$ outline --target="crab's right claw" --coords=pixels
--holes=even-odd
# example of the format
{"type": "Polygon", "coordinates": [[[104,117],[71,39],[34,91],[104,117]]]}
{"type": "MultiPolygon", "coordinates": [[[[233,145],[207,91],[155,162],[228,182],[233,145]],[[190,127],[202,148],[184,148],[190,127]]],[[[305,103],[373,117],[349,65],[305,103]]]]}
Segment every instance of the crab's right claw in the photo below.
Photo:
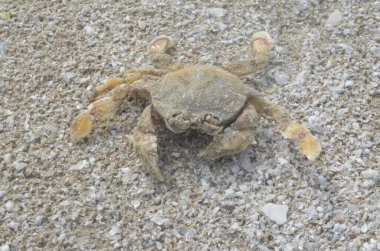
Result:
{"type": "Polygon", "coordinates": [[[81,113],[75,117],[72,123],[70,131],[70,136],[73,143],[76,143],[82,139],[86,137],[91,133],[93,126],[93,121],[91,117],[89,110],[86,110],[81,113]]]}
{"type": "Polygon", "coordinates": [[[322,150],[320,144],[315,136],[313,136],[309,129],[305,128],[304,126],[300,124],[295,122],[292,122],[283,127],[281,131],[282,135],[286,138],[295,141],[297,146],[302,154],[304,154],[308,159],[313,161],[317,159],[319,156],[322,150]]]}

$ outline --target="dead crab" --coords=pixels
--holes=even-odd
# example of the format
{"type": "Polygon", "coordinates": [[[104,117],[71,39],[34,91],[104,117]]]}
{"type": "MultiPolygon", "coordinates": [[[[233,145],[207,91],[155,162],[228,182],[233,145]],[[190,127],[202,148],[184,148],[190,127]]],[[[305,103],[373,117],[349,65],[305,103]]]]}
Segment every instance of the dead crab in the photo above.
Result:
{"type": "Polygon", "coordinates": [[[313,160],[317,158],[321,151],[320,144],[307,128],[296,122],[292,122],[286,109],[278,105],[272,103],[262,94],[242,83],[238,76],[249,74],[264,68],[267,63],[268,54],[272,48],[272,40],[266,32],[257,32],[251,39],[251,54],[249,59],[219,67],[204,65],[187,65],[173,61],[167,51],[174,46],[174,40],[166,36],[161,36],[152,41],[148,47],[148,54],[156,69],[129,70],[123,78],[112,79],[96,88],[92,97],[95,101],[74,119],[71,128],[71,138],[74,143],[90,134],[95,123],[107,120],[115,115],[120,104],[127,95],[137,95],[148,100],[152,103],[144,110],[133,134],[133,142],[134,148],[143,161],[144,166],[148,172],[161,182],[165,180],[159,168],[159,160],[155,128],[160,124],[165,124],[168,129],[175,133],[181,133],[189,129],[197,130],[214,136],[213,140],[208,147],[200,152],[199,156],[210,159],[214,159],[224,156],[238,153],[255,143],[255,137],[259,115],[275,119],[278,123],[280,132],[287,138],[295,141],[299,149],[308,159],[313,160]],[[111,95],[103,96],[112,90],[111,95]]]}

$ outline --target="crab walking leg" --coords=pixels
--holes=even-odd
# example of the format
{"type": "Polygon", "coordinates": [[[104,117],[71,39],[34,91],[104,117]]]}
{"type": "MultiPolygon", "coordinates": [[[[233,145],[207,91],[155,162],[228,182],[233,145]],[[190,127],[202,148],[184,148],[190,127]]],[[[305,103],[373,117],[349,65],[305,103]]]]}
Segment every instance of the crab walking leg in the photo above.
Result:
{"type": "Polygon", "coordinates": [[[234,123],[232,123],[231,127],[225,129],[222,133],[215,136],[213,140],[207,148],[198,154],[198,156],[203,157],[207,159],[215,159],[224,156],[232,155],[240,152],[247,148],[250,145],[256,144],[255,140],[256,131],[257,129],[256,124],[258,120],[258,115],[253,105],[248,104],[247,106],[234,123]]]}
{"type": "Polygon", "coordinates": [[[157,150],[157,137],[155,131],[154,119],[152,116],[152,106],[150,105],[144,109],[133,135],[133,145],[136,152],[140,157],[143,161],[144,167],[148,173],[149,173],[159,181],[163,183],[164,178],[159,168],[159,158],[157,150]]]}
{"type": "Polygon", "coordinates": [[[150,77],[154,78],[156,76],[160,76],[166,73],[166,71],[154,69],[133,69],[133,70],[126,71],[123,78],[116,78],[107,80],[106,83],[96,87],[90,97],[90,100],[94,101],[98,99],[99,97],[109,92],[117,87],[122,84],[126,83],[131,84],[145,77],[150,77]]]}
{"type": "Polygon", "coordinates": [[[268,56],[273,47],[273,43],[271,38],[268,33],[261,31],[263,32],[258,32],[253,35],[250,41],[251,54],[249,59],[233,62],[222,67],[233,74],[240,76],[246,75],[262,69],[267,65],[268,61],[268,56]]]}
{"type": "Polygon", "coordinates": [[[313,136],[310,130],[302,125],[296,122],[292,121],[288,111],[284,107],[271,103],[268,99],[261,96],[254,96],[249,98],[248,102],[254,105],[258,113],[262,114],[268,118],[271,118],[275,120],[279,123],[278,127],[283,137],[295,142],[297,146],[301,153],[305,155],[309,160],[313,160],[317,159],[320,154],[322,150],[317,138],[313,136]]]}
{"type": "Polygon", "coordinates": [[[72,142],[76,143],[90,134],[94,126],[95,122],[100,121],[100,122],[114,117],[114,116],[118,110],[119,106],[123,99],[130,91],[131,87],[127,84],[122,84],[117,87],[114,91],[112,96],[102,98],[90,104],[85,111],[82,112],[74,118],[71,127],[70,134],[72,142]]]}
{"type": "Polygon", "coordinates": [[[110,79],[106,81],[106,83],[96,87],[90,96],[90,100],[93,101],[97,100],[98,97],[114,89],[119,85],[127,83],[127,80],[122,78],[113,78],[115,79],[110,79]]]}

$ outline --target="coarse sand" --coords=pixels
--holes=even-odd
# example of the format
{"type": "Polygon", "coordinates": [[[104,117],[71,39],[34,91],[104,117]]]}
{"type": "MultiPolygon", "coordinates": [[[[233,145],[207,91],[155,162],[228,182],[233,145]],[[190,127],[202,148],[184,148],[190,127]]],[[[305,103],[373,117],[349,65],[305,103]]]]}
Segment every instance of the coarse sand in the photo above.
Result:
{"type": "Polygon", "coordinates": [[[380,189],[379,185],[380,139],[380,62],[380,2],[352,0],[230,1],[200,1],[164,0],[156,1],[2,0],[0,7],[0,250],[287,250],[380,250],[380,189]],[[139,99],[126,99],[117,117],[96,130],[91,137],[77,144],[70,143],[69,129],[72,119],[89,104],[88,96],[93,88],[108,79],[122,76],[125,70],[150,66],[145,50],[149,41],[162,34],[170,35],[178,42],[173,56],[181,62],[220,65],[235,59],[248,57],[248,42],[253,33],[266,30],[274,38],[275,46],[268,68],[260,73],[244,77],[244,83],[267,94],[272,101],[288,108],[295,119],[311,129],[321,142],[323,153],[317,161],[311,162],[299,153],[293,144],[282,138],[272,121],[261,120],[256,146],[251,146],[241,154],[209,162],[196,156],[211,139],[199,133],[173,134],[163,128],[159,131],[161,167],[166,178],[165,183],[159,183],[145,173],[142,164],[133,151],[129,138],[146,103],[139,99]]]}

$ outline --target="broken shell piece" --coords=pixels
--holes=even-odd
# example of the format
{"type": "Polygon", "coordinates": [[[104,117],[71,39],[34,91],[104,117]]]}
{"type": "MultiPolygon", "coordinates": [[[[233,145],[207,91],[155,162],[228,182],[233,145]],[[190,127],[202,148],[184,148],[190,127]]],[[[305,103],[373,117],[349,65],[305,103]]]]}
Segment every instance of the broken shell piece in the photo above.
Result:
{"type": "Polygon", "coordinates": [[[149,44],[147,49],[148,53],[164,53],[171,48],[175,46],[175,44],[174,39],[168,36],[163,35],[156,38],[149,44]]]}
{"type": "Polygon", "coordinates": [[[254,34],[251,39],[251,46],[254,53],[259,54],[265,54],[269,52],[272,48],[273,47],[273,43],[271,38],[269,34],[266,32],[262,31],[254,34]]]}

